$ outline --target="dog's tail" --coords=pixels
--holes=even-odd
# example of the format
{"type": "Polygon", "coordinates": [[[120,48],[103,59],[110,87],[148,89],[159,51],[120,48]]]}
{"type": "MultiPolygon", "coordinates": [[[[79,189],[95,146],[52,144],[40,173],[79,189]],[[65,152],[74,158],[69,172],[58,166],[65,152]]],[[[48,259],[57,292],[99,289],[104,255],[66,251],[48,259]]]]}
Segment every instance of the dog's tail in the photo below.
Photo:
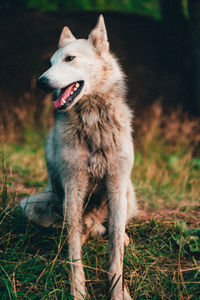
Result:
{"type": "Polygon", "coordinates": [[[47,227],[53,225],[58,217],[56,206],[57,206],[59,202],[57,196],[52,192],[46,191],[48,192],[39,193],[32,195],[34,196],[29,196],[26,198],[20,201],[20,205],[25,215],[29,220],[34,222],[42,226],[47,227]]]}

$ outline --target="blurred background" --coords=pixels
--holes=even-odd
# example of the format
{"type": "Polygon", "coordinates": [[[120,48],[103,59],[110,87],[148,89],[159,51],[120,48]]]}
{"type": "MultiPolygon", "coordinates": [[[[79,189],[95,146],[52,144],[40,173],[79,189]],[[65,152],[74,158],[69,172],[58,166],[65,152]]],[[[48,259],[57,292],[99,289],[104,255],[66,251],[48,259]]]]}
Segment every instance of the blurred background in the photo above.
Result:
{"type": "MultiPolygon", "coordinates": [[[[136,110],[136,116],[142,113],[155,101],[160,101],[166,111],[178,107],[194,115],[200,115],[200,2],[196,0],[191,1],[183,0],[120,0],[116,1],[96,0],[76,0],[72,1],[56,0],[2,0],[0,6],[0,35],[1,39],[0,56],[0,96],[1,102],[0,107],[3,124],[6,131],[13,130],[20,126],[23,112],[27,110],[32,111],[33,122],[35,117],[38,123],[42,117],[41,112],[44,108],[44,96],[35,87],[36,78],[49,66],[49,59],[57,47],[58,38],[64,25],[68,24],[76,37],[86,37],[95,23],[100,12],[104,13],[111,49],[118,56],[127,76],[129,92],[128,96],[130,104],[136,110]]],[[[27,119],[30,121],[30,114],[27,119]]]]}
{"type": "MultiPolygon", "coordinates": [[[[126,282],[134,299],[199,299],[200,241],[200,77],[200,0],[194,0],[42,0],[0,0],[0,195],[0,238],[2,246],[0,252],[0,299],[72,299],[69,295],[69,272],[67,266],[67,235],[58,229],[42,229],[26,222],[18,206],[19,200],[31,194],[44,190],[47,184],[44,148],[47,131],[53,124],[53,113],[52,96],[44,94],[36,88],[36,80],[49,66],[49,59],[57,48],[58,40],[63,26],[68,25],[76,37],[86,38],[96,23],[99,14],[103,13],[108,33],[111,49],[118,57],[127,76],[128,92],[128,102],[135,112],[134,123],[135,163],[132,173],[132,180],[135,187],[140,212],[127,229],[131,242],[125,253],[124,265],[126,282]]],[[[87,287],[92,299],[104,299],[107,288],[107,273],[100,271],[108,269],[107,248],[106,239],[97,238],[89,240],[83,251],[84,265],[89,266],[86,270],[87,287]]]]}
{"type": "Polygon", "coordinates": [[[63,26],[68,25],[77,38],[86,38],[91,30],[96,24],[99,14],[103,13],[108,33],[111,49],[117,56],[127,76],[128,92],[128,102],[135,112],[134,127],[134,133],[136,153],[136,160],[133,179],[138,187],[137,194],[144,205],[166,206],[169,199],[176,206],[180,204],[180,197],[199,201],[200,150],[200,1],[196,0],[120,0],[116,1],[98,0],[1,0],[0,5],[0,112],[3,146],[2,155],[2,173],[7,180],[1,189],[3,194],[2,199],[10,197],[8,191],[17,192],[19,196],[31,192],[30,188],[43,189],[46,184],[47,178],[44,159],[44,145],[47,130],[53,125],[53,107],[50,95],[45,95],[36,88],[36,79],[49,67],[49,59],[57,48],[58,40],[63,26]],[[153,202],[145,202],[151,193],[153,202]]]}

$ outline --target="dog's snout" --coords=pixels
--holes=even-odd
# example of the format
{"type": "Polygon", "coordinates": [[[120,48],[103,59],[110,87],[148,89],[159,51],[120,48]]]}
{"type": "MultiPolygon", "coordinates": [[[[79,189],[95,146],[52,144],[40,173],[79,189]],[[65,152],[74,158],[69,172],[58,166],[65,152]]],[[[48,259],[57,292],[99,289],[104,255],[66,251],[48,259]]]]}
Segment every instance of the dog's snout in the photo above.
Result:
{"type": "Polygon", "coordinates": [[[49,93],[53,91],[55,89],[51,87],[49,83],[49,79],[47,77],[43,76],[41,77],[37,80],[37,86],[46,93],[49,93]]]}
{"type": "Polygon", "coordinates": [[[48,84],[48,80],[49,82],[48,78],[47,78],[43,76],[44,77],[40,77],[37,81],[37,86],[41,89],[43,90],[48,84]]]}

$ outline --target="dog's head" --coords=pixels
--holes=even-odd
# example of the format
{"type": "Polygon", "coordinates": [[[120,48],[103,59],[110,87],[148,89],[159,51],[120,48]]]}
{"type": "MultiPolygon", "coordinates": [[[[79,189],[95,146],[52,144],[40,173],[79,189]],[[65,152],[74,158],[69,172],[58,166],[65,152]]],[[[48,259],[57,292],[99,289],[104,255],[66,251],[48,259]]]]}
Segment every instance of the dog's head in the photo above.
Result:
{"type": "Polygon", "coordinates": [[[37,82],[39,87],[46,92],[56,91],[55,94],[54,107],[60,110],[68,110],[73,106],[85,95],[95,94],[98,86],[98,91],[103,92],[108,89],[111,83],[110,81],[116,80],[121,74],[120,70],[115,60],[109,51],[109,44],[107,38],[107,34],[103,16],[101,14],[96,26],[89,35],[88,39],[76,39],[68,27],[64,27],[61,34],[59,42],[59,48],[52,57],[50,61],[52,66],[44,73],[40,77],[37,82]]]}

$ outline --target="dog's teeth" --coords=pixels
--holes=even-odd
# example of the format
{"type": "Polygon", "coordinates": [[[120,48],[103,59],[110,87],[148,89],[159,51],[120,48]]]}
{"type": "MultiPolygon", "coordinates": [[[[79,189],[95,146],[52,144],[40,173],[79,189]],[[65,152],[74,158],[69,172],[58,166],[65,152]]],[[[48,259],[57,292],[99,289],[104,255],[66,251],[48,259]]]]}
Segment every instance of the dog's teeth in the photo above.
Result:
{"type": "Polygon", "coordinates": [[[75,91],[78,89],[75,87],[74,90],[75,91]]]}
{"type": "Polygon", "coordinates": [[[77,88],[81,85],[77,82],[75,85],[76,88],[77,86],[77,88]]]}
{"type": "Polygon", "coordinates": [[[73,93],[73,91],[71,91],[71,96],[73,93]]]}
{"type": "Polygon", "coordinates": [[[66,102],[64,98],[61,98],[61,103],[62,105],[66,103],[64,102],[66,102]]]}

